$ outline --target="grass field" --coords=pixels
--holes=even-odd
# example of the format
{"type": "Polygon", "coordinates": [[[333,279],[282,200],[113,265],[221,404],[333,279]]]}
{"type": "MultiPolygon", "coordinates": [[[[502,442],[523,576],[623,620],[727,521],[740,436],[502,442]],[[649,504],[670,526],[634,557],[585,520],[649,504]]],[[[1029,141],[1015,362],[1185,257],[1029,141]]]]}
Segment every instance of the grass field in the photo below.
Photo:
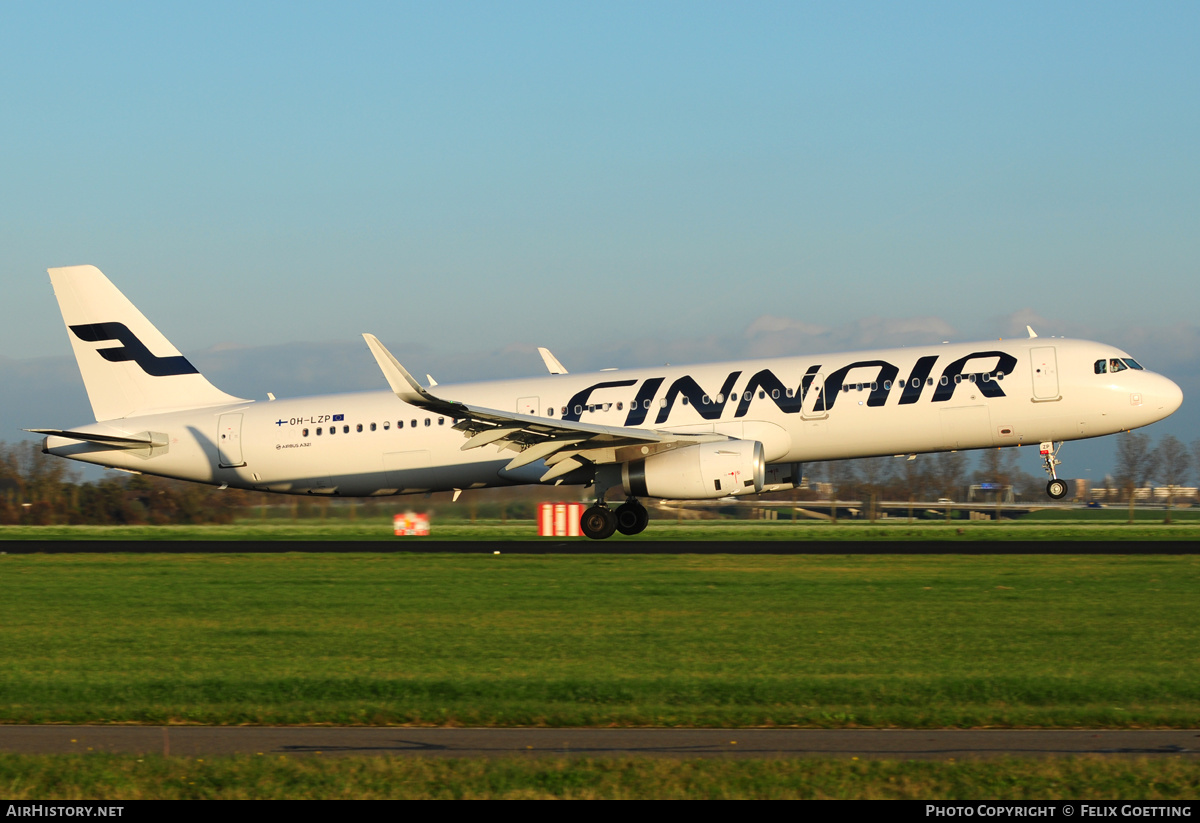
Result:
{"type": "Polygon", "coordinates": [[[1200,725],[1200,615],[1196,607],[1200,558],[1188,556],[632,556],[494,555],[368,554],[7,555],[0,558],[4,595],[0,600],[0,722],[295,723],[519,725],[890,726],[1190,727],[1200,725]]]}
{"type": "MultiPolygon", "coordinates": [[[[1200,518],[1179,519],[1168,526],[1160,518],[1141,518],[1131,525],[1112,518],[1106,509],[1093,512],[1052,512],[1065,520],[1033,515],[1016,521],[917,521],[911,524],[902,519],[872,523],[862,520],[840,522],[725,520],[689,521],[653,520],[646,531],[634,537],[613,535],[612,542],[647,541],[949,541],[972,542],[1009,541],[1101,541],[1148,542],[1170,540],[1200,540],[1200,518]]],[[[244,520],[232,525],[162,526],[0,526],[0,550],[5,540],[53,540],[226,541],[249,540],[278,541],[388,541],[399,545],[426,540],[453,540],[506,541],[538,539],[535,521],[481,521],[472,523],[434,519],[430,538],[394,537],[389,518],[316,520],[244,520]]],[[[586,545],[592,541],[581,537],[572,539],[586,545]]]]}
{"type": "Polygon", "coordinates": [[[819,799],[1024,800],[1095,799],[1194,800],[1200,788],[1200,764],[1191,759],[1109,760],[1094,758],[944,762],[859,761],[842,760],[496,759],[220,757],[200,759],[105,755],[26,757],[0,756],[0,784],[9,800],[264,799],[643,799],[739,799],[746,798],[819,799]]]}

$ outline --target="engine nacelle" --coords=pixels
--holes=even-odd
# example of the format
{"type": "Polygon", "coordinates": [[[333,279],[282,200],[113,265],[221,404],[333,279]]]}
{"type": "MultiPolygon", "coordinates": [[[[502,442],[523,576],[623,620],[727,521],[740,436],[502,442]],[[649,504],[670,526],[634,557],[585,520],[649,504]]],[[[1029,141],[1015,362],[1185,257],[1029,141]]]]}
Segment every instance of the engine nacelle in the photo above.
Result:
{"type": "Polygon", "coordinates": [[[800,487],[802,479],[802,463],[773,463],[766,466],[765,478],[762,492],[770,492],[787,491],[800,487]]]}
{"type": "Polygon", "coordinates": [[[660,453],[622,465],[622,485],[626,494],[636,497],[650,497],[676,499],[714,499],[741,493],[754,493],[763,489],[765,469],[764,449],[759,441],[732,440],[698,444],[660,453]]]}

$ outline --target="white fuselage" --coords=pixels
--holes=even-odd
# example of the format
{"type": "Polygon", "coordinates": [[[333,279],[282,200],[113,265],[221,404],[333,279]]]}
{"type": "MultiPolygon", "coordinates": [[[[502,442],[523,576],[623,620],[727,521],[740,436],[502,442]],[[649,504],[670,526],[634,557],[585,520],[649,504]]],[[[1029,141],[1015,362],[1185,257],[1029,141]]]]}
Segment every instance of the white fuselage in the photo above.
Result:
{"type": "MultiPolygon", "coordinates": [[[[437,386],[439,396],[476,406],[588,423],[676,432],[712,432],[762,443],[769,463],[796,463],[868,456],[999,447],[1100,436],[1147,425],[1173,413],[1183,398],[1178,386],[1159,374],[1134,368],[1097,374],[1095,362],[1129,355],[1103,343],[1053,338],[1013,340],[603,372],[437,386]]],[[[166,411],[81,426],[75,431],[114,434],[156,433],[166,446],[128,450],[54,436],[46,438],[46,452],[101,465],[213,484],[285,493],[369,496],[538,482],[547,467],[540,461],[510,472],[503,471],[516,452],[491,445],[463,452],[464,436],[449,419],[409,405],[387,390],[166,411]]]]}

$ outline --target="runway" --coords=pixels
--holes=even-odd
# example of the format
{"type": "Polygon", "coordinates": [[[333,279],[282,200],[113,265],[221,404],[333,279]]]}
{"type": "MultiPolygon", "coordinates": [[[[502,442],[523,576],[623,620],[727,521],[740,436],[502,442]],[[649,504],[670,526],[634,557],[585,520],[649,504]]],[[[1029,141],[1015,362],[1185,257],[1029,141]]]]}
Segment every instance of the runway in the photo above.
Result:
{"type": "Polygon", "coordinates": [[[669,554],[800,555],[915,555],[919,554],[1018,555],[1187,555],[1200,553],[1200,541],[985,541],[963,540],[916,541],[681,541],[557,539],[510,541],[445,541],[416,538],[399,538],[391,540],[346,541],[250,541],[24,540],[0,541],[0,553],[17,554],[46,553],[367,553],[564,554],[643,555],[669,554]]]}
{"type": "Polygon", "coordinates": [[[336,727],[54,726],[0,726],[0,752],[23,754],[85,754],[98,752],[196,757],[240,754],[256,756],[352,756],[503,757],[507,756],[721,758],[836,758],[930,760],[1081,756],[1120,757],[1200,757],[1200,730],[864,730],[777,729],[621,729],[336,727]]]}

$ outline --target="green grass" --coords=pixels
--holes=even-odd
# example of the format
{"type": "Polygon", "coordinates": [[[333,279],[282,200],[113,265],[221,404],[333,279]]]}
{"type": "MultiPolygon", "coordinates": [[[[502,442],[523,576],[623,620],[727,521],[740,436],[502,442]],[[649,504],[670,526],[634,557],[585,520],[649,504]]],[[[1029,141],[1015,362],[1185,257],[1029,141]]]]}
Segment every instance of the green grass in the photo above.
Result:
{"type": "Polygon", "coordinates": [[[768,799],[1071,800],[1194,800],[1200,787],[1200,762],[1182,757],[1138,760],[1079,758],[945,762],[772,759],[755,760],[636,758],[614,759],[499,758],[495,759],[260,757],[173,758],[97,755],[22,756],[0,755],[0,788],[10,800],[265,799],[768,799]]]}
{"type": "MultiPolygon", "coordinates": [[[[646,532],[633,537],[614,535],[611,541],[928,541],[1118,541],[1134,543],[1167,540],[1200,540],[1200,519],[1168,524],[1142,518],[1132,525],[1098,517],[1064,520],[1031,517],[1017,521],[917,521],[909,525],[903,518],[873,523],[858,520],[841,522],[724,520],[690,521],[652,520],[646,532]]],[[[355,520],[245,520],[232,525],[172,526],[0,526],[0,547],[5,540],[270,541],[387,541],[399,546],[428,540],[483,541],[539,540],[535,521],[481,522],[474,524],[434,519],[430,538],[394,537],[390,518],[361,519],[355,520]]],[[[570,538],[584,545],[591,543],[586,537],[570,538]]],[[[1095,515],[1111,514],[1101,509],[1095,515]]]]}
{"type": "MultiPolygon", "coordinates": [[[[1067,523],[1091,523],[1096,524],[1127,523],[1129,516],[1128,506],[1114,504],[1102,509],[1071,509],[1055,510],[1049,509],[1032,512],[1022,517],[1020,521],[1041,522],[1049,521],[1067,523]]],[[[1165,509],[1139,509],[1134,510],[1135,525],[1145,525],[1162,524],[1168,513],[1165,509]]],[[[1170,509],[1170,516],[1173,522],[1195,525],[1200,522],[1200,509],[1194,507],[1170,509]]]]}
{"type": "Polygon", "coordinates": [[[1195,606],[1200,558],[1156,556],[565,556],[493,555],[486,549],[478,555],[362,554],[7,555],[0,558],[0,722],[293,723],[519,725],[1038,727],[1188,727],[1200,724],[1200,615],[1195,606]]]}

